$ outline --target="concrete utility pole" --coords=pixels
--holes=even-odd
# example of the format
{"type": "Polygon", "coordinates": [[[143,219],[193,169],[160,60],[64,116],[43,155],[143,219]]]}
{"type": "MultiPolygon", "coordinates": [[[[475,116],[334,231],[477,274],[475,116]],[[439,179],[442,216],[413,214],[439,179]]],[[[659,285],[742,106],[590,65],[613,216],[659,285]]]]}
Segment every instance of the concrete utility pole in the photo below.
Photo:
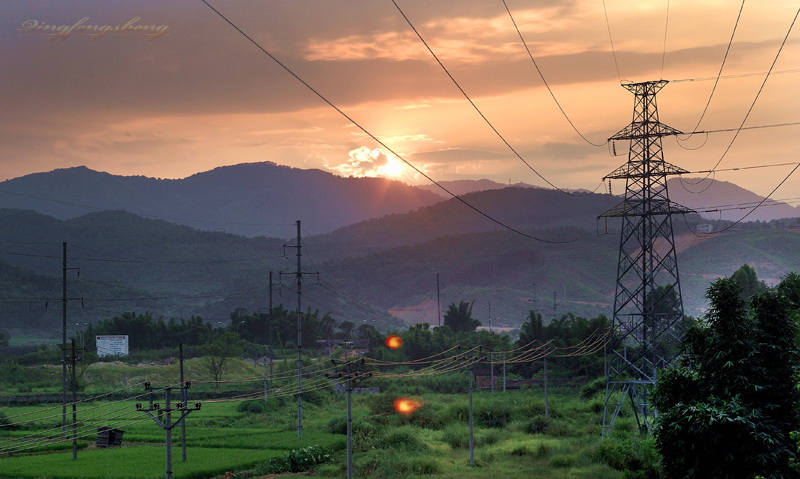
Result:
{"type": "Polygon", "coordinates": [[[684,316],[671,215],[694,212],[669,200],[666,177],[689,172],[664,161],[661,137],[682,133],[659,122],[656,95],[668,82],[661,80],[621,85],[635,95],[632,123],[609,139],[613,146],[616,141],[629,141],[628,162],[608,175],[604,179],[626,179],[626,190],[623,202],[599,217],[604,218],[620,218],[621,226],[618,267],[612,324],[613,336],[606,349],[606,394],[602,432],[604,436],[610,432],[626,398],[630,398],[641,432],[650,431],[655,412],[649,408],[649,396],[656,384],[657,370],[671,364],[674,353],[663,346],[671,341],[678,341],[673,327],[684,316]],[[670,311],[659,310],[658,306],[667,303],[675,305],[670,311]]]}
{"type": "MultiPolygon", "coordinates": [[[[186,462],[187,458],[186,447],[186,424],[182,417],[180,421],[181,427],[181,438],[182,458],[182,462],[186,462]]],[[[184,365],[183,344],[179,342],[179,378],[181,386],[185,385],[184,376],[184,365]]],[[[181,391],[182,401],[185,405],[188,401],[188,389],[182,386],[181,391]]]]}
{"type": "Polygon", "coordinates": [[[469,465],[474,466],[474,426],[473,403],[474,366],[486,360],[486,356],[481,356],[483,348],[479,347],[478,356],[472,356],[462,355],[454,358],[459,361],[470,362],[466,367],[469,374],[468,405],[469,411],[468,415],[469,437],[469,465]]]}
{"type": "Polygon", "coordinates": [[[62,343],[61,347],[62,351],[62,436],[66,439],[67,419],[67,372],[68,366],[67,349],[67,310],[68,300],[73,299],[82,299],[80,298],[67,298],[68,291],[67,284],[67,272],[74,269],[76,270],[79,268],[69,268],[67,261],[67,242],[64,240],[62,251],[62,343]]]}
{"type": "MultiPolygon", "coordinates": [[[[178,423],[183,422],[185,417],[191,412],[200,409],[201,403],[196,403],[193,408],[188,408],[186,403],[178,403],[177,408],[173,409],[171,401],[171,387],[164,388],[165,394],[164,408],[162,410],[158,403],[154,403],[153,393],[149,382],[145,382],[145,386],[146,390],[151,391],[149,401],[149,407],[145,410],[141,404],[136,404],[136,410],[144,412],[159,426],[165,430],[165,479],[172,479],[173,472],[172,467],[172,430],[178,423]],[[164,412],[164,421],[152,413],[160,410],[164,412]],[[172,422],[172,412],[177,412],[181,415],[177,421],[172,422]]],[[[191,384],[187,382],[182,385],[182,389],[187,389],[191,384]]]]}
{"type": "Polygon", "coordinates": [[[342,362],[332,359],[333,365],[343,365],[345,368],[345,373],[339,372],[333,375],[326,374],[326,377],[331,377],[344,381],[344,385],[346,393],[346,412],[347,450],[347,479],[352,479],[352,413],[351,400],[352,392],[358,384],[372,376],[372,372],[351,371],[351,366],[354,364],[364,365],[364,360],[342,362]]]}
{"type": "Polygon", "coordinates": [[[62,435],[66,438],[67,394],[67,242],[63,241],[62,266],[62,354],[62,435]]]}
{"type": "Polygon", "coordinates": [[[77,351],[83,351],[83,348],[76,348],[74,337],[71,341],[71,382],[72,404],[72,460],[77,461],[77,398],[76,396],[77,384],[76,363],[78,359],[77,356],[77,351]]]}
{"type": "Polygon", "coordinates": [[[441,297],[440,288],[440,277],[438,272],[436,276],[437,286],[437,308],[438,326],[440,327],[442,326],[441,317],[441,312],[440,295],[441,297]]]}
{"type": "MultiPolygon", "coordinates": [[[[292,274],[296,275],[297,297],[296,323],[297,329],[297,423],[297,433],[298,437],[302,437],[302,330],[303,332],[301,301],[302,291],[302,279],[304,274],[319,274],[317,273],[303,273],[302,267],[301,220],[296,220],[296,245],[292,246],[288,245],[284,245],[284,247],[293,247],[297,249],[296,272],[292,274]]],[[[280,274],[289,274],[280,272],[280,274]]]]}

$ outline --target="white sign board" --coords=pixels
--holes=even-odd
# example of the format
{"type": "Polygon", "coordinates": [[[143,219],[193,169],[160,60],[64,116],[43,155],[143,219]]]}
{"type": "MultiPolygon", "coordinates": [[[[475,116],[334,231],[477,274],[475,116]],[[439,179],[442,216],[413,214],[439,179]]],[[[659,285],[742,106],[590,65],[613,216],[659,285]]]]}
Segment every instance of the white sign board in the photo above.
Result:
{"type": "Polygon", "coordinates": [[[98,357],[111,356],[127,356],[129,351],[128,348],[128,335],[98,335],[96,338],[97,353],[98,357]]]}

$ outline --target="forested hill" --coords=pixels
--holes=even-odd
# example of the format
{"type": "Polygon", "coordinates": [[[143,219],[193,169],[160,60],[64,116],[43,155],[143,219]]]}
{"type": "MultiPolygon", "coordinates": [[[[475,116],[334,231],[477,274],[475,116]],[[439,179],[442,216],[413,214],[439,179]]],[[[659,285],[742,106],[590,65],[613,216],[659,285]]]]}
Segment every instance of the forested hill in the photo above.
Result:
{"type": "MultiPolygon", "coordinates": [[[[568,195],[562,192],[547,189],[523,187],[509,187],[502,189],[469,193],[461,196],[462,201],[454,198],[405,214],[395,214],[344,227],[332,233],[309,239],[308,243],[327,255],[348,256],[372,253],[386,248],[411,245],[429,241],[443,236],[492,231],[508,231],[507,227],[522,231],[550,229],[567,226],[592,231],[605,228],[605,223],[598,223],[598,216],[619,203],[621,199],[609,195],[593,194],[568,195]],[[343,251],[337,246],[345,246],[343,251]]],[[[561,242],[571,239],[554,231],[541,237],[546,241],[561,242]]]]}
{"type": "Polygon", "coordinates": [[[67,219],[102,210],[123,210],[208,231],[223,231],[251,237],[259,236],[288,238],[295,236],[295,221],[302,220],[304,235],[326,233],[346,225],[393,213],[403,213],[438,202],[442,198],[433,193],[396,181],[377,178],[344,178],[319,170],[303,170],[264,162],[221,167],[178,180],[117,176],[80,167],[33,174],[0,183],[0,207],[32,210],[60,219],[67,219]]]}
{"type": "MultiPolygon", "coordinates": [[[[619,237],[612,223],[607,235],[603,223],[599,227],[595,216],[616,204],[615,198],[597,194],[582,198],[534,188],[513,188],[464,195],[465,200],[518,231],[506,230],[454,199],[402,215],[393,215],[345,228],[329,235],[303,238],[303,307],[331,313],[337,319],[391,328],[399,323],[389,312],[410,321],[437,322],[437,290],[440,285],[442,306],[463,300],[475,302],[475,317],[486,325],[490,316],[499,325],[517,326],[532,308],[545,313],[545,319],[571,312],[588,317],[611,314],[619,237]]],[[[68,242],[68,286],[70,321],[96,321],[130,311],[152,313],[154,317],[188,318],[196,314],[213,323],[227,324],[233,310],[265,311],[270,305],[269,277],[273,273],[273,301],[295,309],[295,252],[293,239],[249,238],[228,233],[206,232],[121,211],[98,212],[63,221],[31,211],[0,209],[0,260],[14,267],[3,266],[0,328],[12,325],[41,326],[50,331],[59,328],[63,241],[68,242]]],[[[714,278],[729,275],[745,263],[753,265],[760,278],[772,283],[790,271],[800,271],[800,235],[788,223],[769,230],[764,223],[744,223],[720,235],[700,236],[686,230],[704,220],[690,217],[674,224],[685,304],[689,314],[702,314],[705,289],[714,278]]]]}

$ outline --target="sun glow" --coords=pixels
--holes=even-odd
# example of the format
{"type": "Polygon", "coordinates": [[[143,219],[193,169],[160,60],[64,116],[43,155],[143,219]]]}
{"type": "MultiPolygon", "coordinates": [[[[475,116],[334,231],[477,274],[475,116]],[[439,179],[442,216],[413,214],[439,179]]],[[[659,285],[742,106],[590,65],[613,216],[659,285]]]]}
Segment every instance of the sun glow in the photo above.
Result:
{"type": "Polygon", "coordinates": [[[381,148],[370,149],[369,147],[363,146],[349,152],[347,161],[335,166],[325,166],[329,169],[338,172],[341,176],[364,177],[373,177],[396,178],[400,177],[405,174],[406,165],[392,154],[386,152],[381,148]]]}
{"type": "Polygon", "coordinates": [[[405,168],[405,164],[393,156],[387,155],[385,164],[377,168],[377,176],[392,177],[397,177],[403,174],[405,168]]]}

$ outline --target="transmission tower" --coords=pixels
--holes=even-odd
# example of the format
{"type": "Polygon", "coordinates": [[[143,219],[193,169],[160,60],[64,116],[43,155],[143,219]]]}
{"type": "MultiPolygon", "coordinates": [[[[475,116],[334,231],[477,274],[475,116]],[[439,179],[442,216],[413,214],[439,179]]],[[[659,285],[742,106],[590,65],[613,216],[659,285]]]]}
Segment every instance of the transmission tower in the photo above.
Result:
{"type": "Polygon", "coordinates": [[[662,81],[623,84],[625,88],[635,95],[633,121],[608,140],[615,146],[617,141],[629,141],[628,161],[603,179],[626,179],[626,188],[623,202],[603,214],[600,218],[621,218],[621,231],[613,317],[613,337],[606,349],[606,377],[607,383],[602,434],[609,434],[624,403],[629,399],[641,431],[649,431],[656,412],[649,407],[649,397],[657,379],[657,370],[670,364],[675,355],[683,309],[671,215],[694,212],[670,201],[667,188],[667,176],[689,172],[663,161],[662,137],[682,133],[658,121],[656,95],[668,82],[662,81]]]}

